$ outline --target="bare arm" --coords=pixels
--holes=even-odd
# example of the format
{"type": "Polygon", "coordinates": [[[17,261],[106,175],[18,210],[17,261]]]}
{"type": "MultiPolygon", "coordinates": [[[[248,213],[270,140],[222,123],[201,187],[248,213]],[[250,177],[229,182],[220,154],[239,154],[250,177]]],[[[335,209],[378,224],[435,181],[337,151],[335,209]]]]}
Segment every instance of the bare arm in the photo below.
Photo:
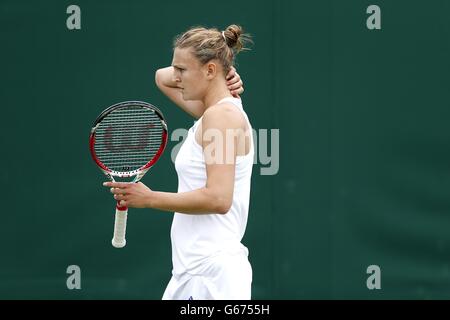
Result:
{"type": "MultiPolygon", "coordinates": [[[[173,79],[173,66],[158,69],[155,74],[155,82],[157,86],[166,96],[187,113],[197,119],[201,117],[204,111],[204,106],[202,101],[187,101],[183,99],[181,89],[178,88],[176,83],[173,79]]],[[[227,76],[227,84],[229,89],[233,96],[237,97],[244,92],[243,83],[239,75],[233,66],[227,76]]]]}
{"type": "Polygon", "coordinates": [[[181,89],[178,88],[175,81],[173,79],[173,66],[162,68],[163,69],[158,69],[155,74],[155,81],[158,88],[171,100],[182,109],[189,114],[195,118],[200,118],[203,113],[204,109],[203,103],[200,101],[185,101],[182,97],[181,89]]]}
{"type": "Polygon", "coordinates": [[[211,107],[203,116],[202,125],[203,136],[202,145],[205,158],[207,177],[206,185],[202,188],[187,192],[181,193],[157,192],[150,189],[142,183],[116,183],[108,182],[103,185],[110,187],[115,199],[121,201],[121,205],[140,208],[153,208],[165,211],[178,212],[189,214],[198,214],[213,213],[224,214],[228,212],[232,204],[234,188],[236,154],[237,144],[236,139],[225,139],[227,129],[242,129],[242,122],[241,115],[221,105],[220,107],[211,107]]]}
{"type": "Polygon", "coordinates": [[[229,211],[229,207],[220,204],[219,197],[214,191],[206,187],[187,192],[180,193],[162,192],[154,191],[150,189],[142,183],[123,185],[119,183],[107,183],[114,188],[110,191],[115,194],[114,199],[121,201],[121,205],[137,208],[152,208],[164,211],[198,215],[215,213],[220,214],[224,214],[229,211]]]}

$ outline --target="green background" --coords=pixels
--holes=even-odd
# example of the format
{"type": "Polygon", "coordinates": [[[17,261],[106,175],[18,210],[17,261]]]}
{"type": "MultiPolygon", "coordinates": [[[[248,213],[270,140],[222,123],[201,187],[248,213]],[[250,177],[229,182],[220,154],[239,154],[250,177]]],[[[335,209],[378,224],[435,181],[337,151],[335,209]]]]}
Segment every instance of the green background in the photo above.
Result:
{"type": "MultiPolygon", "coordinates": [[[[255,164],[248,227],[244,242],[249,249],[253,272],[253,299],[450,299],[450,96],[450,4],[447,0],[419,1],[361,1],[235,0],[225,1],[55,1],[0,0],[0,13],[1,181],[2,202],[0,272],[0,299],[160,299],[171,274],[170,233],[172,214],[148,210],[130,210],[126,248],[119,250],[111,247],[115,203],[101,183],[105,180],[91,159],[88,148],[89,128],[98,114],[109,105],[126,100],[147,100],[162,109],[168,121],[170,131],[191,126],[193,121],[159,92],[154,83],[154,71],[171,63],[173,37],[196,24],[223,29],[231,23],[241,24],[254,38],[253,50],[239,55],[237,68],[245,83],[244,105],[255,129],[280,129],[280,168],[277,175],[260,175],[261,163],[255,164]],[[373,3],[381,7],[381,31],[366,28],[367,7],[373,3]],[[73,3],[81,7],[81,30],[68,30],[66,8],[73,3]],[[366,268],[372,264],[381,267],[381,290],[368,290],[366,268]],[[66,267],[77,264],[81,269],[81,290],[68,290],[66,267]]],[[[166,153],[142,181],[158,191],[177,191],[177,177],[169,154],[179,141],[170,141],[166,153]]]]}

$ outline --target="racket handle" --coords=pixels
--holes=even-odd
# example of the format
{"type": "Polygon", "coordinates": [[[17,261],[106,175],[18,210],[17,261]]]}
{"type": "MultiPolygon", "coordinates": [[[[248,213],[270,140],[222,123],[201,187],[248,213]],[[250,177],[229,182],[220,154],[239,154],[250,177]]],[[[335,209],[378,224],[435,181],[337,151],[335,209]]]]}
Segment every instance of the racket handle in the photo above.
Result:
{"type": "Polygon", "coordinates": [[[123,248],[126,244],[125,234],[126,234],[127,212],[128,211],[127,207],[121,207],[117,206],[116,211],[115,218],[114,231],[114,235],[112,241],[112,245],[116,248],[123,248]]]}

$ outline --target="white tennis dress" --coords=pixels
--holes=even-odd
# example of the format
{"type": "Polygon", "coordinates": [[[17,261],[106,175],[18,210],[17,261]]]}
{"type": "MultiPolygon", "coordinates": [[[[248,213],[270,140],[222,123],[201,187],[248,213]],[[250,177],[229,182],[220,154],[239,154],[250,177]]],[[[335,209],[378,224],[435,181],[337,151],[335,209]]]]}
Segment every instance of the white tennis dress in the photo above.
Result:
{"type": "MultiPolygon", "coordinates": [[[[251,298],[252,269],[248,259],[248,250],[241,242],[246,229],[249,205],[251,180],[254,153],[253,140],[248,155],[236,157],[234,192],[232,206],[227,214],[215,214],[189,215],[175,212],[172,224],[171,233],[173,270],[171,279],[163,295],[163,300],[169,299],[176,300],[210,300],[214,299],[223,300],[245,300],[251,298]]],[[[178,192],[185,192],[203,188],[207,180],[205,163],[202,146],[195,141],[195,134],[202,117],[190,129],[187,136],[176,157],[175,165],[179,181],[178,192]]],[[[251,131],[251,126],[240,99],[230,97],[223,99],[219,103],[229,102],[236,106],[244,115],[251,131]]]]}

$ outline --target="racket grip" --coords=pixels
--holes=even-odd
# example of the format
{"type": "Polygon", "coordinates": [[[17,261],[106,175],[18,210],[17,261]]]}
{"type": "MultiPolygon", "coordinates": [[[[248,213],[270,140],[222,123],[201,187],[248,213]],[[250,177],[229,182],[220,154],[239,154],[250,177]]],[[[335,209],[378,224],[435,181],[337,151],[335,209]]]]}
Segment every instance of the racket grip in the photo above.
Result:
{"type": "Polygon", "coordinates": [[[116,248],[123,248],[126,244],[125,234],[126,234],[127,212],[128,211],[127,207],[121,207],[117,206],[116,210],[115,219],[114,229],[114,233],[112,241],[112,245],[116,248]]]}

